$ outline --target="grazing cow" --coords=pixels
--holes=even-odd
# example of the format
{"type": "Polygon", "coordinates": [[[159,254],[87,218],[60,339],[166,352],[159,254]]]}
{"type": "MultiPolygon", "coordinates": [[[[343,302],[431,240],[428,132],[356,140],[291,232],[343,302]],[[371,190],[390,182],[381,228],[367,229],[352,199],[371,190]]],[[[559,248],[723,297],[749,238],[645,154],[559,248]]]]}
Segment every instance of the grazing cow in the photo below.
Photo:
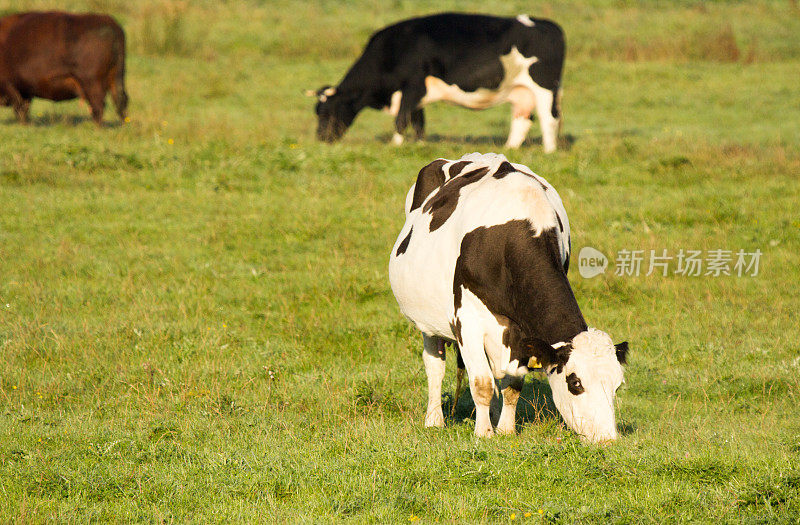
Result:
{"type": "Polygon", "coordinates": [[[31,100],[35,97],[58,101],[80,98],[85,99],[90,106],[93,120],[99,125],[102,120],[106,93],[110,90],[120,119],[125,119],[128,98],[124,85],[125,61],[125,37],[122,28],[110,16],[94,14],[72,14],[61,12],[30,12],[10,15],[0,18],[0,104],[12,106],[20,122],[27,122],[31,100]]]}
{"type": "Polygon", "coordinates": [[[512,121],[506,147],[517,148],[522,144],[531,125],[532,111],[536,111],[542,129],[544,152],[554,152],[561,119],[560,110],[561,78],[565,49],[563,32],[557,24],[543,19],[532,19],[525,15],[509,18],[467,14],[446,13],[402,21],[378,31],[370,39],[363,53],[336,87],[325,86],[317,91],[306,91],[307,96],[317,96],[318,140],[333,142],[339,139],[364,107],[384,109],[396,117],[395,144],[402,144],[405,128],[410,122],[418,139],[424,136],[424,106],[432,102],[443,101],[473,109],[483,109],[506,102],[512,105],[512,121]]]}
{"type": "Polygon", "coordinates": [[[405,201],[406,221],[394,245],[389,264],[390,285],[403,313],[423,334],[423,360],[427,374],[429,394],[425,426],[444,426],[440,389],[445,370],[445,341],[456,341],[465,366],[476,411],[475,435],[492,436],[489,406],[496,389],[494,379],[502,379],[503,406],[496,432],[514,433],[516,405],[525,376],[531,368],[542,368],[547,375],[556,406],[568,426],[590,442],[610,441],[617,437],[614,407],[615,392],[622,382],[627,343],[615,344],[603,331],[587,327],[567,278],[570,248],[569,223],[560,197],[550,184],[523,165],[509,163],[502,155],[474,153],[457,160],[438,159],[421,170],[405,201]]]}

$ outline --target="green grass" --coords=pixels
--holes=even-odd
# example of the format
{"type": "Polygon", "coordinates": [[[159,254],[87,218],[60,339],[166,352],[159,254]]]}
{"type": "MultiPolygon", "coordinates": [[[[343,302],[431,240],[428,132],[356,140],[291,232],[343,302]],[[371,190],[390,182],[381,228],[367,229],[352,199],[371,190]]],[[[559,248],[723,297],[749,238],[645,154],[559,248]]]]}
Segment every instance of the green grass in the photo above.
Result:
{"type": "MultiPolygon", "coordinates": [[[[397,310],[386,276],[389,251],[403,222],[402,201],[419,168],[436,157],[454,158],[471,151],[501,151],[509,125],[508,107],[477,112],[441,105],[428,110],[428,143],[388,146],[392,123],[379,112],[362,113],[341,144],[317,144],[312,103],[301,91],[339,80],[373,29],[396,19],[432,11],[426,2],[243,2],[87,1],[68,2],[70,10],[102,9],[116,14],[129,36],[128,86],[132,123],[96,129],[82,104],[33,101],[31,126],[18,126],[9,108],[0,108],[0,518],[4,521],[227,521],[510,522],[797,522],[800,511],[800,345],[798,341],[800,222],[800,107],[797,103],[800,18],[792,2],[661,2],[649,4],[602,0],[551,3],[445,2],[442,8],[551,16],[565,27],[569,45],[563,108],[569,147],[545,157],[535,139],[508,156],[546,177],[560,191],[571,219],[574,251],[590,245],[612,256],[620,249],[760,249],[763,254],[758,277],[580,277],[574,265],[569,276],[588,322],[631,344],[627,381],[618,398],[622,439],[608,448],[582,445],[548,410],[546,381],[531,375],[520,403],[519,436],[475,440],[469,395],[462,396],[457,419],[438,432],[422,429],[426,391],[419,336],[397,310]]],[[[51,4],[0,0],[0,11],[51,4]]],[[[452,360],[444,391],[454,389],[452,360]]]]}

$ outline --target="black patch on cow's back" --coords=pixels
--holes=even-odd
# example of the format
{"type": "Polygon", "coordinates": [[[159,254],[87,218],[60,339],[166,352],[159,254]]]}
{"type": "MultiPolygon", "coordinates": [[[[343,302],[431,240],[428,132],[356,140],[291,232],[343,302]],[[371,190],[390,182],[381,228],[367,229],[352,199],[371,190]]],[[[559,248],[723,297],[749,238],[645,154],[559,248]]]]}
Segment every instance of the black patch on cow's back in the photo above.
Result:
{"type": "MultiPolygon", "coordinates": [[[[469,290],[478,297],[495,316],[503,316],[510,322],[503,336],[504,344],[511,348],[513,356],[523,356],[529,353],[522,345],[525,338],[536,337],[550,344],[571,341],[573,337],[587,328],[561,262],[557,231],[553,227],[535,236],[528,220],[513,220],[504,224],[488,227],[480,227],[464,235],[455,269],[453,287],[456,314],[462,303],[462,287],[469,290]]],[[[565,352],[563,362],[554,363],[563,367],[570,353],[565,352]]]]}
{"type": "Polygon", "coordinates": [[[470,184],[479,180],[489,171],[489,167],[482,167],[450,179],[439,189],[438,193],[430,198],[423,206],[423,211],[432,215],[429,231],[434,231],[443,225],[455,210],[458,202],[461,189],[470,184]]]}
{"type": "Polygon", "coordinates": [[[416,182],[410,211],[420,207],[427,197],[444,183],[446,179],[442,168],[448,161],[444,159],[438,159],[422,168],[418,174],[416,182]]]}
{"type": "Polygon", "coordinates": [[[463,169],[468,165],[472,163],[471,161],[459,161],[450,166],[449,170],[449,174],[450,178],[452,178],[460,174],[463,169]]]}
{"type": "Polygon", "coordinates": [[[510,173],[513,173],[518,171],[512,164],[507,161],[503,161],[497,169],[493,175],[493,177],[497,179],[501,179],[510,173]]]}
{"type": "Polygon", "coordinates": [[[466,160],[460,160],[452,165],[448,171],[451,179],[456,176],[461,174],[461,170],[472,164],[472,161],[466,160]]]}
{"type": "Polygon", "coordinates": [[[412,227],[407,235],[403,240],[398,247],[396,251],[396,256],[403,254],[406,250],[409,244],[413,231],[413,227],[412,227]]]}

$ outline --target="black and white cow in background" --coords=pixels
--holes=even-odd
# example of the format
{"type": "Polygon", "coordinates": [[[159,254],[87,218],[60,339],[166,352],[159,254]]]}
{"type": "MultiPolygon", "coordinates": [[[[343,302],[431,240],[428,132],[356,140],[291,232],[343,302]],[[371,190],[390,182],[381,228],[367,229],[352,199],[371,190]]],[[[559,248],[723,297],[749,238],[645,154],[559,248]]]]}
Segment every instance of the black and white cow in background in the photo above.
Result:
{"type": "Polygon", "coordinates": [[[525,15],[509,18],[467,14],[446,13],[402,21],[378,31],[370,39],[363,53],[336,87],[325,86],[317,91],[307,91],[307,95],[317,97],[318,139],[331,143],[340,139],[360,111],[366,107],[385,110],[396,117],[395,144],[401,144],[407,126],[410,122],[418,139],[424,136],[424,106],[435,101],[445,101],[472,109],[483,109],[506,102],[512,103],[512,123],[506,147],[517,148],[522,144],[532,123],[534,109],[541,124],[544,152],[555,152],[561,118],[560,109],[561,79],[565,49],[563,32],[557,24],[543,19],[532,19],[525,15]]]}
{"type": "Polygon", "coordinates": [[[425,426],[444,426],[440,388],[445,371],[445,341],[456,341],[465,366],[476,411],[475,435],[492,436],[489,406],[496,389],[494,379],[501,379],[503,406],[496,432],[513,434],[516,406],[524,378],[531,368],[541,367],[547,375],[556,406],[567,425],[589,442],[613,441],[617,436],[614,405],[615,392],[622,382],[627,343],[613,344],[608,334],[587,326],[566,276],[570,249],[569,222],[559,195],[551,185],[523,165],[509,163],[503,155],[473,153],[455,161],[440,158],[422,169],[406,198],[406,221],[394,245],[389,264],[390,285],[404,315],[423,333],[423,359],[428,379],[428,402],[425,426]]]}

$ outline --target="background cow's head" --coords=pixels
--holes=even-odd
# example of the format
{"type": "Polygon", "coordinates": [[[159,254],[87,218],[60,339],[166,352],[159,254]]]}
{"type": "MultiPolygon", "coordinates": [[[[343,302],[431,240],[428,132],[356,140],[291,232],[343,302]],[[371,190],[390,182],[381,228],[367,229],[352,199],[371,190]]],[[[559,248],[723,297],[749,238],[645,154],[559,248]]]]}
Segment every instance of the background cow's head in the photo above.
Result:
{"type": "Polygon", "coordinates": [[[317,91],[309,90],[305,95],[316,97],[318,101],[315,108],[318,119],[317,138],[321,141],[332,143],[340,139],[352,123],[357,113],[354,101],[341,93],[337,93],[337,88],[329,86],[324,86],[317,91]]]}
{"type": "Polygon", "coordinates": [[[566,424],[585,439],[591,442],[605,442],[617,439],[617,431],[614,405],[615,393],[624,380],[622,366],[626,361],[628,346],[627,342],[614,345],[608,334],[593,328],[574,336],[572,341],[556,348],[539,339],[528,340],[529,351],[543,366],[547,373],[555,404],[566,424]]]}

